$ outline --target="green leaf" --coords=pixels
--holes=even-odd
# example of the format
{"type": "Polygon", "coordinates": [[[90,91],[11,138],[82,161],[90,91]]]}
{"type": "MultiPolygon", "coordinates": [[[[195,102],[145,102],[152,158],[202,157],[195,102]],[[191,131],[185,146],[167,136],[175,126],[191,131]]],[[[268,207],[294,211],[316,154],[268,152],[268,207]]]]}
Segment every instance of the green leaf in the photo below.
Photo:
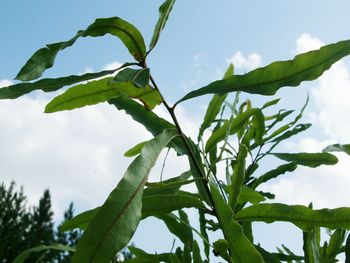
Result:
{"type": "Polygon", "coordinates": [[[33,253],[51,250],[69,251],[74,252],[75,250],[75,249],[71,247],[59,244],[55,244],[53,245],[40,245],[26,250],[19,254],[13,261],[13,263],[21,263],[26,262],[27,258],[33,253]]]}
{"type": "Polygon", "coordinates": [[[231,184],[229,188],[229,205],[232,209],[234,211],[236,205],[240,194],[241,188],[244,182],[245,178],[245,168],[246,170],[245,164],[245,160],[247,156],[247,148],[242,144],[240,144],[235,166],[234,167],[233,175],[231,177],[231,184]]]}
{"type": "Polygon", "coordinates": [[[346,240],[345,249],[345,263],[350,263],[350,237],[349,233],[346,240]]]}
{"type": "Polygon", "coordinates": [[[279,259],[273,254],[275,253],[271,253],[265,250],[261,247],[259,246],[255,246],[258,251],[262,256],[264,260],[264,262],[271,263],[281,263],[279,259]]]}
{"type": "MultiPolygon", "coordinates": [[[[298,124],[292,129],[285,132],[281,135],[277,137],[270,141],[273,142],[279,142],[283,140],[285,140],[293,136],[298,134],[299,133],[304,131],[311,127],[311,124],[298,124]]],[[[269,139],[274,137],[279,134],[273,133],[269,138],[269,139]]],[[[287,127],[289,128],[290,126],[288,125],[287,127]]]]}
{"type": "Polygon", "coordinates": [[[160,36],[161,31],[163,30],[168,19],[170,13],[172,9],[175,2],[175,0],[167,0],[160,6],[159,11],[159,18],[155,26],[153,35],[151,40],[149,49],[148,53],[154,48],[158,41],[160,36]]]}
{"type": "MultiPolygon", "coordinates": [[[[209,240],[209,239],[206,226],[206,222],[207,222],[205,217],[205,213],[203,210],[199,209],[198,210],[199,217],[200,231],[201,235],[207,240],[209,240]]],[[[204,251],[206,258],[209,259],[209,252],[210,248],[208,243],[203,239],[203,243],[204,251]]]]}
{"type": "Polygon", "coordinates": [[[60,227],[60,232],[70,231],[77,228],[82,229],[80,230],[85,230],[88,225],[92,219],[97,213],[99,211],[100,207],[96,207],[96,208],[89,210],[83,212],[77,215],[73,218],[63,223],[60,227]]]}
{"type": "Polygon", "coordinates": [[[238,204],[242,204],[248,202],[252,203],[253,204],[257,204],[265,200],[264,196],[260,194],[260,193],[253,190],[253,189],[246,186],[242,185],[238,201],[238,204]]]}
{"type": "Polygon", "coordinates": [[[220,239],[213,243],[214,248],[214,252],[213,252],[215,256],[220,256],[228,262],[232,261],[231,260],[229,254],[228,256],[228,251],[229,245],[227,241],[228,240],[220,239]]]}
{"type": "Polygon", "coordinates": [[[316,237],[315,228],[312,228],[311,230],[303,232],[303,246],[305,263],[320,263],[321,261],[320,262],[319,246],[316,241],[316,237]]]}
{"type": "Polygon", "coordinates": [[[213,146],[217,144],[225,138],[227,131],[230,135],[234,134],[240,130],[251,116],[256,114],[261,111],[258,109],[252,108],[254,109],[249,109],[246,111],[240,114],[230,122],[227,122],[222,126],[212,133],[212,134],[209,138],[205,146],[205,152],[209,152],[213,146]]]}
{"type": "Polygon", "coordinates": [[[255,263],[264,262],[261,256],[252,243],[248,239],[244,234],[241,226],[234,220],[234,216],[233,212],[230,207],[225,201],[220,194],[219,190],[215,185],[211,184],[210,187],[217,215],[221,228],[228,243],[231,254],[230,255],[232,261],[236,263],[255,263]]]}
{"type": "Polygon", "coordinates": [[[100,18],[95,20],[87,29],[78,31],[76,35],[71,39],[67,41],[47,45],[47,46],[38,50],[33,55],[22,68],[16,77],[17,80],[27,81],[36,79],[40,77],[46,69],[50,68],[53,66],[57,53],[62,50],[73,45],[78,38],[83,37],[98,37],[110,34],[119,38],[127,48],[132,56],[138,61],[142,61],[146,53],[145,43],[141,34],[134,26],[122,19],[117,17],[112,17],[110,18],[100,18]]]}
{"type": "Polygon", "coordinates": [[[327,257],[330,258],[336,258],[336,257],[340,251],[341,248],[345,238],[346,231],[343,229],[336,229],[332,234],[330,239],[329,244],[326,250],[327,257]]]}
{"type": "Polygon", "coordinates": [[[338,161],[337,157],[331,154],[327,153],[270,153],[280,159],[291,162],[293,162],[300,165],[311,167],[317,167],[323,164],[328,165],[333,165],[337,163],[338,161]]]}
{"type": "Polygon", "coordinates": [[[273,203],[275,204],[263,204],[253,205],[242,210],[235,214],[235,219],[239,221],[262,221],[267,223],[271,223],[276,221],[291,222],[304,230],[308,230],[313,227],[326,227],[331,229],[340,228],[350,229],[350,208],[343,208],[313,210],[305,206],[299,205],[294,205],[290,206],[285,204],[273,203]]]}
{"type": "Polygon", "coordinates": [[[189,227],[175,219],[174,217],[167,214],[163,214],[165,215],[158,216],[156,217],[162,220],[163,220],[170,232],[174,234],[176,236],[181,240],[181,242],[185,244],[188,240],[192,240],[193,238],[192,230],[189,227]]]}
{"type": "Polygon", "coordinates": [[[22,83],[16,84],[6,87],[0,88],[0,99],[13,99],[36,90],[42,90],[46,92],[50,92],[58,90],[65,86],[68,86],[80,82],[102,77],[111,74],[113,74],[117,69],[113,70],[109,70],[103,71],[96,73],[88,73],[79,76],[75,75],[67,76],[68,77],[42,79],[36,82],[31,83],[25,82],[27,83],[22,83]]]}
{"type": "Polygon", "coordinates": [[[142,200],[143,189],[151,169],[154,165],[161,151],[176,135],[175,130],[165,130],[164,132],[146,144],[141,153],[129,166],[124,176],[93,218],[84,232],[78,244],[76,252],[73,257],[72,262],[107,262],[121,249],[129,242],[133,235],[141,218],[142,200]]]}
{"type": "Polygon", "coordinates": [[[146,141],[139,143],[124,153],[124,156],[127,157],[132,157],[138,155],[141,151],[143,147],[147,141],[146,141]]]}
{"type": "Polygon", "coordinates": [[[193,263],[203,263],[200,252],[200,249],[198,244],[196,240],[194,240],[193,243],[192,251],[193,253],[193,263]]]}
{"type": "Polygon", "coordinates": [[[330,145],[323,149],[323,152],[344,152],[349,155],[350,155],[350,144],[332,144],[334,145],[330,145]]]}
{"type": "Polygon", "coordinates": [[[166,262],[168,263],[172,261],[168,258],[175,254],[168,253],[154,254],[150,254],[139,248],[137,248],[132,246],[128,246],[128,248],[130,251],[135,257],[129,260],[124,261],[126,262],[133,263],[147,263],[162,262],[166,262]]]}
{"type": "Polygon", "coordinates": [[[205,209],[204,205],[199,199],[192,196],[181,194],[174,194],[172,195],[164,195],[144,196],[142,199],[142,218],[145,218],[149,216],[159,216],[173,211],[178,210],[185,208],[189,208],[193,207],[198,208],[205,209]]]}
{"type": "MultiPolygon", "coordinates": [[[[226,92],[225,94],[217,95],[215,94],[210,102],[205,114],[203,122],[200,127],[198,137],[198,142],[202,136],[205,129],[209,128],[217,116],[220,110],[222,105],[226,98],[228,94],[226,92]]],[[[234,69],[233,64],[230,64],[230,65],[226,71],[226,72],[223,79],[224,79],[232,75],[233,75],[234,69]]]]}
{"type": "Polygon", "coordinates": [[[235,91],[243,91],[248,93],[266,95],[274,95],[279,88],[286,86],[298,86],[303,81],[309,81],[317,79],[320,76],[336,62],[342,58],[350,54],[350,40],[346,40],[337,43],[324,46],[321,49],[298,55],[293,60],[274,62],[265,67],[259,68],[244,75],[234,75],[224,80],[219,80],[201,88],[191,92],[186,95],[180,100],[176,104],[186,100],[207,94],[232,92],[235,91]]]}
{"type": "Polygon", "coordinates": [[[148,68],[138,69],[126,68],[117,73],[113,80],[116,82],[121,82],[130,81],[135,85],[141,88],[145,88],[149,83],[150,79],[150,71],[148,68]]]}
{"type": "Polygon", "coordinates": [[[254,133],[254,138],[255,142],[257,145],[261,145],[264,141],[263,142],[263,137],[265,133],[265,125],[264,116],[262,112],[263,111],[257,111],[253,116],[252,123],[253,121],[254,133]]]}
{"type": "Polygon", "coordinates": [[[280,100],[280,98],[276,98],[278,99],[274,99],[265,103],[261,108],[262,109],[268,108],[268,107],[276,105],[280,100]]]}
{"type": "Polygon", "coordinates": [[[249,186],[254,189],[256,189],[259,185],[277,177],[287,172],[291,172],[295,170],[297,167],[298,166],[294,163],[288,163],[279,166],[276,168],[262,175],[252,182],[249,186]]]}
{"type": "Polygon", "coordinates": [[[69,110],[108,101],[110,99],[123,95],[132,98],[136,98],[142,101],[148,109],[152,109],[161,102],[162,98],[158,91],[154,90],[149,86],[142,88],[135,86],[131,81],[119,82],[115,82],[110,78],[105,78],[100,80],[92,81],[86,84],[80,84],[69,89],[62,94],[56,97],[46,106],[45,111],[46,113],[50,113],[65,110],[69,110]]]}

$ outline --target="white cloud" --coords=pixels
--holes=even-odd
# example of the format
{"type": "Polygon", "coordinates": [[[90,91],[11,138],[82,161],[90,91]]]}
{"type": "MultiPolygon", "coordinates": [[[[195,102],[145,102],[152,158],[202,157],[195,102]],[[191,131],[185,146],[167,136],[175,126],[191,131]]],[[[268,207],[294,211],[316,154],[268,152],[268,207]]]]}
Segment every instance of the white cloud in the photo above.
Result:
{"type": "MultiPolygon", "coordinates": [[[[311,90],[311,100],[315,105],[313,112],[309,112],[316,128],[326,139],[320,140],[316,138],[305,138],[294,144],[290,144],[286,145],[289,150],[295,152],[299,151],[304,152],[317,152],[322,150],[326,146],[337,142],[344,143],[350,143],[350,123],[348,122],[350,94],[350,70],[344,61],[340,61],[333,65],[330,70],[326,71],[316,84],[311,90]]],[[[317,208],[327,207],[350,206],[348,190],[350,186],[350,156],[343,153],[337,153],[339,160],[338,164],[334,166],[321,166],[315,169],[300,167],[296,171],[289,175],[282,176],[282,178],[264,186],[264,190],[273,192],[277,194],[277,201],[291,203],[299,203],[307,205],[311,200],[317,208]]],[[[322,41],[307,34],[303,34],[297,41],[296,51],[299,53],[308,51],[312,49],[316,49],[323,45],[322,41]]]]}
{"type": "MultiPolygon", "coordinates": [[[[48,114],[43,113],[44,108],[51,98],[47,94],[36,96],[23,96],[15,100],[0,100],[0,128],[1,132],[0,141],[0,169],[2,176],[2,181],[8,183],[13,180],[19,185],[23,185],[32,205],[36,203],[45,188],[50,188],[56,220],[60,218],[71,200],[79,210],[87,209],[101,204],[116,185],[133,159],[124,157],[124,152],[139,142],[152,138],[148,131],[123,112],[106,103],[74,110],[48,114]]],[[[164,174],[164,178],[176,176],[188,168],[186,157],[177,158],[176,154],[170,152],[164,174]]],[[[193,130],[193,122],[189,121],[184,110],[179,108],[178,114],[185,131],[193,130]]],[[[150,180],[154,181],[159,179],[161,164],[165,154],[164,152],[155,169],[151,174],[150,180]]],[[[166,112],[159,106],[158,112],[165,116],[166,112]]],[[[8,82],[2,81],[6,86],[8,82]]]]}
{"type": "Polygon", "coordinates": [[[0,89],[2,87],[6,87],[12,85],[13,84],[12,81],[11,81],[7,79],[1,79],[0,82],[0,89]]]}
{"type": "Polygon", "coordinates": [[[121,67],[119,66],[123,66],[121,65],[123,64],[117,61],[112,61],[114,62],[109,63],[104,66],[103,70],[111,70],[121,67]]]}
{"type": "Polygon", "coordinates": [[[295,53],[297,54],[304,53],[309,51],[318,49],[324,45],[324,44],[320,39],[316,38],[313,37],[309,34],[304,33],[298,38],[296,42],[296,46],[295,53]]]}
{"type": "Polygon", "coordinates": [[[260,55],[256,53],[252,53],[246,56],[242,53],[243,52],[238,51],[231,57],[226,60],[228,64],[229,63],[233,63],[235,69],[249,70],[249,71],[254,69],[257,68],[262,65],[262,60],[260,55]]]}

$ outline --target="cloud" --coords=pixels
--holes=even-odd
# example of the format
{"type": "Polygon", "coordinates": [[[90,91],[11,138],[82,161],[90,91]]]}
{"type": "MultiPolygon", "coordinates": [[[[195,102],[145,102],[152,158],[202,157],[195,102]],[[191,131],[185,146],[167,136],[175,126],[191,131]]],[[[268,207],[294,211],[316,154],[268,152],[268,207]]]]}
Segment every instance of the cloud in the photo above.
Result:
{"type": "Polygon", "coordinates": [[[296,43],[296,48],[294,52],[297,54],[304,53],[309,51],[318,49],[324,45],[324,44],[320,39],[312,37],[310,34],[303,33],[297,40],[296,43]]]}
{"type": "Polygon", "coordinates": [[[254,69],[257,68],[262,65],[262,60],[260,55],[256,53],[252,53],[246,56],[241,52],[239,51],[225,61],[228,63],[232,63],[234,65],[235,69],[247,70],[249,71],[254,69]]]}
{"type": "Polygon", "coordinates": [[[123,66],[121,65],[123,64],[117,61],[112,61],[114,62],[109,63],[104,66],[103,70],[111,70],[121,67],[119,66],[123,66]]]}
{"type": "MultiPolygon", "coordinates": [[[[0,141],[0,169],[3,182],[8,183],[13,180],[19,185],[23,185],[31,205],[36,204],[45,188],[49,188],[52,195],[52,201],[56,220],[60,220],[64,211],[68,206],[69,202],[73,201],[78,211],[89,209],[101,204],[116,185],[133,159],[124,157],[124,152],[139,142],[151,139],[151,134],[142,126],[133,120],[125,113],[106,103],[74,110],[48,114],[43,113],[44,108],[53,96],[46,94],[42,96],[23,96],[15,100],[0,100],[0,128],[1,132],[0,141]]],[[[185,157],[177,158],[176,153],[170,152],[164,172],[164,178],[175,177],[189,168],[185,157]]],[[[178,112],[185,131],[192,130],[194,124],[188,119],[185,111],[180,107],[178,112]]],[[[164,152],[155,168],[150,175],[150,180],[154,181],[159,179],[164,152]]],[[[166,112],[160,107],[156,110],[165,116],[166,112]]],[[[9,82],[1,81],[5,85],[9,82]]]]}
{"type": "Polygon", "coordinates": [[[1,79],[0,82],[0,89],[2,87],[6,87],[12,85],[13,83],[13,82],[7,79],[1,79]]]}
{"type": "MultiPolygon", "coordinates": [[[[311,90],[311,101],[315,104],[313,109],[307,113],[312,117],[314,128],[319,134],[312,138],[310,137],[302,139],[293,144],[287,144],[287,149],[294,152],[319,152],[326,146],[337,142],[344,143],[350,143],[350,123],[348,122],[350,94],[350,70],[343,60],[335,64],[319,78],[315,85],[311,90]],[[321,140],[316,137],[321,135],[324,139],[321,140]]],[[[327,207],[350,206],[350,202],[348,198],[348,190],[350,186],[350,167],[349,156],[343,153],[337,153],[339,160],[338,164],[334,166],[321,166],[315,169],[300,167],[294,173],[284,176],[280,179],[264,186],[262,189],[276,193],[278,202],[295,203],[307,204],[312,201],[316,207],[327,207]]],[[[323,45],[322,41],[307,34],[303,34],[298,39],[296,43],[296,50],[298,53],[316,49],[323,45]]]]}

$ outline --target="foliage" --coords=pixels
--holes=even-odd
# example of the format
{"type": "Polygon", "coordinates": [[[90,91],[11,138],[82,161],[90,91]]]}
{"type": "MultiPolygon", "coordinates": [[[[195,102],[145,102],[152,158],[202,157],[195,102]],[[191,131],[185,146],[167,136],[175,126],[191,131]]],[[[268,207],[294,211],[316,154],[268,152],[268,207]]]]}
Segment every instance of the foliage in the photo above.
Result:
{"type": "MultiPolygon", "coordinates": [[[[61,234],[58,230],[54,230],[53,214],[51,206],[51,199],[49,190],[45,190],[37,206],[31,207],[27,207],[27,198],[24,193],[22,188],[16,192],[14,181],[7,187],[3,182],[0,186],[0,225],[1,247],[0,254],[1,262],[12,262],[20,252],[32,247],[40,245],[43,247],[49,246],[53,247],[57,243],[69,246],[74,246],[78,241],[82,231],[77,230],[69,231],[61,234]]],[[[53,252],[45,253],[42,259],[48,262],[70,262],[70,257],[65,251],[67,247],[61,252],[53,252]]],[[[73,218],[73,204],[71,203],[64,215],[64,219],[62,223],[73,218]]],[[[35,262],[40,256],[39,254],[25,253],[26,262],[35,262]]]]}
{"type": "MultiPolygon", "coordinates": [[[[137,156],[128,168],[121,180],[102,205],[79,215],[62,225],[62,229],[69,231],[78,228],[85,230],[73,255],[72,262],[109,262],[131,239],[140,221],[151,215],[163,221],[169,230],[184,244],[168,253],[151,254],[132,246],[128,248],[136,256],[127,262],[209,262],[211,247],[214,255],[228,262],[240,263],[273,262],[335,262],[338,254],[345,252],[346,261],[350,262],[350,238],[346,231],[350,229],[350,208],[343,208],[314,210],[311,203],[309,207],[274,203],[270,199],[274,199],[274,194],[258,191],[261,185],[301,166],[316,168],[321,165],[335,165],[338,157],[329,152],[342,151],[349,154],[349,145],[334,144],[317,153],[284,153],[274,151],[280,143],[308,129],[312,124],[300,122],[307,102],[293,120],[286,122],[293,112],[281,109],[271,115],[272,108],[278,105],[279,99],[273,99],[258,108],[249,99],[240,103],[240,92],[267,95],[272,95],[285,86],[298,86],[304,81],[315,80],[336,62],[350,53],[350,40],[327,45],[317,50],[298,55],[292,60],[275,62],[242,75],[235,75],[233,65],[230,66],[222,80],[215,81],[186,95],[172,106],[164,99],[147,63],[147,59],[159,40],[176,0],[166,0],[159,9],[159,17],[148,50],[142,35],[137,28],[119,17],[99,18],[84,30],[79,31],[71,40],[48,45],[34,53],[17,75],[17,80],[30,81],[38,79],[47,69],[53,66],[56,57],[60,51],[73,45],[79,37],[98,37],[108,34],[120,39],[135,60],[113,70],[54,79],[42,79],[32,82],[23,82],[0,89],[0,98],[15,98],[35,90],[50,92],[69,86],[62,94],[52,100],[45,108],[46,113],[78,108],[99,103],[106,102],[125,112],[142,125],[154,136],[152,140],[138,144],[127,152],[127,156],[137,156]],[[296,255],[283,245],[277,252],[271,252],[254,243],[252,224],[258,221],[271,222],[282,221],[292,223],[303,232],[304,255],[296,255]],[[174,110],[179,103],[206,94],[213,94],[199,131],[197,143],[183,133],[174,110]],[[188,158],[190,169],[177,177],[156,183],[148,183],[147,178],[161,151],[167,147],[188,158]],[[261,174],[259,167],[261,159],[275,158],[283,163],[277,167],[270,167],[268,172],[261,174]],[[199,215],[200,230],[192,227],[184,208],[195,208],[199,215]],[[173,124],[159,117],[152,109],[161,103],[171,116],[173,124]],[[320,245],[320,227],[329,228],[330,240],[320,245]],[[208,231],[220,231],[223,236],[218,240],[209,240],[208,231]],[[197,187],[196,193],[183,191],[181,186],[193,183],[197,187]],[[202,252],[194,236],[193,232],[204,242],[202,252]],[[224,174],[219,173],[219,166],[224,166],[224,174]],[[236,95],[231,103],[231,93],[236,95]]],[[[53,248],[40,246],[39,250],[53,248]]]]}

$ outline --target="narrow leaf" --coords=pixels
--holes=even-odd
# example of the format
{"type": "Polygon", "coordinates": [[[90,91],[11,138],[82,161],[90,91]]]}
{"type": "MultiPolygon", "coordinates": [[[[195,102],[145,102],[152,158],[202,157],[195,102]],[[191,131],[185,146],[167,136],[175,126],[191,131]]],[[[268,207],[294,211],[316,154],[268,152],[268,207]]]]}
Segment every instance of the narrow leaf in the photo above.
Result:
{"type": "Polygon", "coordinates": [[[91,221],[94,216],[96,215],[100,208],[101,207],[96,207],[96,208],[89,210],[83,212],[77,215],[73,218],[63,223],[60,227],[60,232],[70,231],[74,229],[78,228],[82,230],[85,230],[88,225],[91,221]]]}
{"type": "Polygon", "coordinates": [[[244,234],[241,226],[234,219],[234,215],[231,209],[222,197],[217,187],[211,184],[210,186],[218,219],[222,230],[226,239],[228,243],[231,255],[231,260],[236,263],[255,263],[264,262],[261,256],[252,243],[248,239],[244,234]]]}
{"type": "Polygon", "coordinates": [[[16,77],[17,80],[27,81],[36,79],[40,77],[46,69],[50,68],[53,66],[57,53],[62,50],[73,45],[78,38],[83,37],[98,37],[110,34],[119,38],[127,48],[132,56],[138,61],[141,61],[144,57],[146,53],[145,43],[141,34],[136,27],[122,19],[117,17],[112,17],[110,18],[100,18],[95,20],[87,29],[78,31],[76,35],[71,39],[67,41],[51,44],[49,44],[45,47],[36,51],[33,55],[22,68],[16,77]]]}
{"type": "Polygon", "coordinates": [[[193,263],[201,263],[203,262],[201,257],[200,250],[199,246],[196,240],[193,241],[193,246],[192,250],[193,254],[193,263]]]}
{"type": "Polygon", "coordinates": [[[241,188],[244,182],[245,178],[245,160],[247,156],[247,148],[243,145],[242,144],[239,146],[239,150],[234,168],[233,174],[231,178],[231,183],[229,193],[229,205],[234,212],[234,210],[236,205],[240,194],[241,188]]]}
{"type": "Polygon", "coordinates": [[[340,251],[341,248],[345,238],[346,231],[343,229],[336,229],[331,236],[328,247],[327,246],[326,253],[328,258],[336,258],[336,257],[340,251]]]}
{"type": "Polygon", "coordinates": [[[286,86],[298,86],[303,81],[309,81],[317,79],[320,76],[336,62],[342,58],[350,54],[350,39],[333,44],[327,45],[317,50],[298,55],[293,60],[274,62],[267,66],[252,71],[244,75],[236,75],[224,80],[219,80],[197,90],[191,92],[186,95],[180,100],[177,103],[206,94],[231,92],[236,91],[243,91],[249,93],[267,95],[274,95],[279,88],[286,86]]]}
{"type": "Polygon", "coordinates": [[[253,189],[243,185],[241,188],[240,195],[239,194],[238,204],[242,204],[248,202],[252,203],[253,204],[257,204],[265,200],[264,196],[258,192],[254,191],[253,189]]]}
{"type": "MultiPolygon", "coordinates": [[[[226,98],[228,94],[226,93],[227,94],[223,94],[219,95],[215,94],[210,102],[205,114],[203,122],[200,127],[198,137],[198,142],[202,136],[205,129],[209,128],[217,116],[220,110],[222,105],[226,98]]],[[[232,75],[233,75],[234,69],[233,64],[230,64],[230,65],[226,71],[226,72],[223,79],[224,79],[232,75]]]]}
{"type": "Polygon", "coordinates": [[[132,157],[138,155],[141,151],[143,147],[147,141],[146,141],[139,143],[124,153],[124,156],[127,157],[132,157]]]}
{"type": "Polygon", "coordinates": [[[111,78],[105,78],[100,80],[92,81],[86,84],[80,84],[69,89],[62,94],[56,97],[46,106],[45,111],[46,113],[50,113],[65,110],[69,110],[108,101],[110,99],[123,95],[132,98],[140,99],[150,110],[161,102],[161,97],[158,91],[154,90],[149,86],[142,88],[136,87],[131,81],[119,82],[113,82],[111,78]]]}
{"type": "MultiPolygon", "coordinates": [[[[293,136],[298,134],[299,133],[304,131],[311,127],[311,124],[298,124],[292,129],[285,132],[281,135],[277,137],[270,141],[273,142],[279,142],[287,139],[293,136]]],[[[270,138],[274,137],[278,134],[272,134],[274,135],[269,137],[270,138]]]]}
{"type": "Polygon", "coordinates": [[[179,210],[185,208],[192,208],[190,207],[205,209],[205,207],[202,202],[198,199],[191,196],[180,194],[175,194],[171,195],[166,195],[144,196],[142,199],[142,218],[145,218],[149,216],[158,216],[169,213],[173,211],[179,210]]]}
{"type": "Polygon", "coordinates": [[[248,119],[253,115],[260,111],[259,109],[250,109],[240,114],[234,119],[230,122],[226,122],[224,125],[219,128],[214,132],[212,134],[209,138],[205,146],[205,152],[209,152],[213,146],[217,144],[225,138],[227,131],[230,135],[234,134],[241,129],[248,119]]]}
{"type": "Polygon", "coordinates": [[[163,30],[168,19],[170,13],[175,2],[175,0],[167,0],[160,6],[159,11],[159,18],[155,26],[153,35],[150,43],[149,52],[154,48],[158,41],[160,36],[161,31],[163,30]]]}
{"type": "Polygon", "coordinates": [[[268,108],[268,107],[276,105],[280,100],[280,98],[279,98],[272,100],[265,103],[261,108],[262,109],[268,108]]]}
{"type": "Polygon", "coordinates": [[[0,88],[0,99],[13,99],[36,90],[42,90],[46,92],[50,92],[58,90],[64,87],[64,86],[68,86],[77,83],[89,80],[102,77],[111,74],[113,74],[117,69],[113,70],[109,70],[103,71],[96,73],[88,73],[79,76],[75,75],[67,76],[68,77],[42,79],[38,81],[31,83],[28,82],[16,84],[6,87],[0,88]]]}
{"type": "Polygon", "coordinates": [[[299,205],[294,205],[290,206],[285,204],[273,203],[275,204],[260,204],[251,206],[243,209],[236,214],[235,215],[235,219],[239,221],[262,221],[267,223],[271,223],[277,221],[290,222],[305,230],[308,230],[313,227],[326,227],[331,229],[340,228],[350,229],[350,208],[345,208],[345,207],[333,209],[327,209],[313,210],[305,206],[299,205]]]}
{"type": "Polygon", "coordinates": [[[165,215],[159,216],[156,217],[162,220],[163,220],[170,232],[176,236],[181,240],[181,242],[185,244],[188,240],[192,240],[193,238],[192,230],[184,224],[175,219],[174,217],[166,214],[165,215]]]}
{"type": "Polygon", "coordinates": [[[17,256],[12,263],[24,263],[30,255],[30,254],[44,251],[51,250],[67,251],[74,252],[75,250],[74,248],[67,246],[59,244],[54,244],[56,245],[40,245],[36,247],[28,249],[24,251],[17,256]]]}
{"type": "Polygon", "coordinates": [[[311,167],[317,167],[323,164],[326,165],[333,165],[337,163],[338,161],[337,157],[331,154],[327,153],[292,153],[294,154],[286,153],[270,153],[280,159],[291,162],[293,162],[300,165],[311,167]]]}
{"type": "Polygon", "coordinates": [[[298,166],[294,163],[287,163],[289,164],[284,164],[262,175],[252,182],[249,186],[254,189],[258,187],[259,185],[277,177],[287,172],[291,172],[294,171],[297,167],[298,166]]]}
{"type": "Polygon", "coordinates": [[[117,252],[125,246],[131,239],[141,218],[142,198],[143,189],[151,169],[154,165],[161,151],[176,135],[175,130],[165,130],[164,132],[146,144],[141,153],[131,164],[128,168],[124,176],[117,186],[111,193],[92,220],[85,231],[78,244],[76,252],[73,257],[72,262],[109,262],[117,252]]]}
{"type": "Polygon", "coordinates": [[[350,155],[350,144],[332,144],[334,145],[330,145],[323,149],[323,152],[344,152],[349,155],[350,155]]]}

